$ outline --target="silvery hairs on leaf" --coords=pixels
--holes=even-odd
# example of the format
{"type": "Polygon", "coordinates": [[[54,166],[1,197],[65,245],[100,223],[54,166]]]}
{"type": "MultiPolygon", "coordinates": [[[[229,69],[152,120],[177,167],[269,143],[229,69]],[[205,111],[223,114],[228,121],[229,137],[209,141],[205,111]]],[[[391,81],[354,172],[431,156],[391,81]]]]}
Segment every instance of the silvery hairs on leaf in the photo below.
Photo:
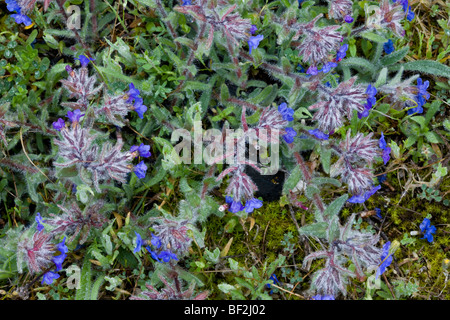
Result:
{"type": "Polygon", "coordinates": [[[45,229],[40,231],[35,231],[32,237],[29,237],[29,232],[24,232],[18,242],[17,247],[17,266],[19,273],[23,273],[23,262],[25,262],[31,274],[36,274],[48,268],[51,264],[55,249],[51,241],[53,237],[51,234],[45,232],[45,229]]]}
{"type": "Polygon", "coordinates": [[[329,10],[328,12],[330,17],[333,18],[340,20],[343,20],[346,15],[351,15],[352,11],[353,1],[349,0],[328,0],[329,4],[329,10]]]}
{"type": "Polygon", "coordinates": [[[186,235],[189,229],[186,225],[191,221],[187,220],[180,220],[164,218],[152,218],[151,220],[158,223],[151,226],[155,231],[155,235],[160,238],[162,250],[170,250],[171,252],[176,254],[178,258],[187,254],[192,241],[192,239],[186,235]]]}
{"type": "Polygon", "coordinates": [[[120,152],[124,144],[120,134],[118,134],[117,140],[114,146],[108,142],[104,143],[101,152],[94,161],[86,166],[87,170],[92,173],[92,181],[97,192],[101,193],[99,183],[106,180],[113,179],[122,183],[126,183],[126,176],[132,171],[132,167],[131,163],[134,157],[132,153],[128,151],[124,152],[120,152]]]}
{"type": "Polygon", "coordinates": [[[108,95],[105,91],[103,103],[100,107],[95,109],[95,113],[98,115],[103,113],[109,121],[113,124],[120,127],[124,126],[123,120],[129,112],[132,104],[128,103],[125,94],[114,96],[108,95]]]}
{"type": "Polygon", "coordinates": [[[21,14],[25,14],[33,9],[37,1],[38,2],[44,3],[44,10],[46,11],[51,1],[52,0],[16,0],[17,4],[20,6],[21,10],[21,14]]]}
{"type": "Polygon", "coordinates": [[[208,47],[212,43],[214,31],[218,30],[233,44],[237,46],[241,40],[247,39],[250,33],[251,25],[252,25],[250,19],[245,19],[241,18],[240,13],[231,13],[236,9],[237,5],[228,6],[228,8],[219,4],[215,7],[205,7],[198,5],[178,6],[173,8],[176,11],[193,16],[198,22],[203,22],[209,24],[208,47]],[[219,13],[223,13],[220,17],[219,13]]]}
{"type": "Polygon", "coordinates": [[[89,129],[83,128],[78,124],[68,128],[64,128],[60,131],[61,135],[61,141],[56,137],[53,141],[58,147],[58,156],[63,158],[64,162],[54,162],[54,165],[60,167],[69,167],[76,164],[78,169],[80,165],[86,166],[90,163],[95,160],[98,152],[98,147],[92,143],[98,135],[89,132],[89,129]]]}
{"type": "Polygon", "coordinates": [[[299,50],[299,56],[303,56],[303,61],[314,65],[328,61],[328,55],[333,51],[337,50],[342,39],[342,35],[337,30],[342,26],[338,25],[334,25],[321,28],[314,27],[315,22],[323,15],[320,14],[305,26],[301,31],[304,37],[297,49],[299,50]]]}
{"type": "Polygon", "coordinates": [[[104,206],[104,201],[97,201],[97,202],[88,206],[82,211],[75,201],[67,209],[65,206],[59,205],[58,206],[64,213],[57,215],[51,214],[52,219],[47,219],[46,223],[55,227],[51,232],[52,234],[59,235],[64,235],[69,236],[68,243],[72,242],[79,234],[80,236],[79,243],[82,244],[86,241],[90,232],[91,228],[99,229],[108,221],[100,211],[104,206]]]}
{"type": "Polygon", "coordinates": [[[371,164],[376,156],[379,156],[378,140],[371,139],[373,132],[365,136],[359,132],[352,138],[350,129],[347,133],[346,138],[340,144],[341,151],[340,158],[332,166],[329,174],[333,177],[341,175],[343,182],[348,184],[349,191],[354,194],[359,194],[372,187],[372,181],[374,177],[371,169],[366,166],[371,164]]]}
{"type": "Polygon", "coordinates": [[[71,71],[67,80],[60,80],[64,87],[69,93],[69,98],[75,98],[79,101],[75,102],[68,102],[62,103],[63,106],[67,106],[73,109],[79,109],[85,111],[89,105],[88,100],[97,94],[102,88],[103,84],[98,85],[100,86],[95,87],[96,81],[96,76],[94,75],[90,77],[88,71],[88,67],[82,67],[71,71]]]}
{"type": "Polygon", "coordinates": [[[339,128],[343,125],[343,119],[344,113],[350,120],[353,116],[353,110],[360,112],[364,112],[364,104],[367,98],[366,89],[361,85],[353,85],[357,77],[353,77],[348,80],[339,84],[335,89],[328,88],[325,86],[319,86],[320,91],[319,96],[319,102],[312,105],[308,108],[311,110],[317,109],[314,115],[313,119],[318,121],[319,129],[324,132],[330,132],[339,128]]]}
{"type": "Polygon", "coordinates": [[[205,300],[210,292],[207,291],[203,292],[194,297],[193,297],[196,281],[192,281],[188,289],[183,292],[180,287],[182,281],[175,272],[168,273],[174,278],[173,281],[169,282],[164,275],[158,274],[158,276],[165,286],[165,287],[159,290],[159,291],[149,284],[146,284],[146,286],[149,290],[142,291],[137,295],[130,296],[130,300],[205,300]]]}

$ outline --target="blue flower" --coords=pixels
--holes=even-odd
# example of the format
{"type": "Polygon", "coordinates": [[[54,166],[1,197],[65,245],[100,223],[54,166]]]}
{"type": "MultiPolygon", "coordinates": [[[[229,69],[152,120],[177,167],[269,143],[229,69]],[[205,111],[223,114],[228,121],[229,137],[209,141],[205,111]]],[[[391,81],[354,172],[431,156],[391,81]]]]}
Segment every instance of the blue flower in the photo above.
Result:
{"type": "Polygon", "coordinates": [[[36,215],[35,220],[37,224],[37,229],[38,231],[42,231],[44,228],[44,226],[42,224],[44,221],[41,216],[39,212],[36,215]]]}
{"type": "MultiPolygon", "coordinates": [[[[275,284],[279,283],[279,282],[275,274],[272,274],[269,279],[270,280],[272,280],[272,283],[275,284]]],[[[265,286],[270,289],[271,288],[271,284],[269,283],[265,286]]],[[[273,293],[273,290],[272,290],[268,293],[271,294],[273,293]]]]}
{"type": "Polygon", "coordinates": [[[133,100],[138,98],[140,94],[140,91],[136,88],[135,87],[133,83],[130,83],[129,86],[129,91],[127,92],[128,100],[127,98],[127,103],[132,103],[133,100]]]}
{"type": "Polygon", "coordinates": [[[391,148],[389,147],[385,147],[387,148],[383,149],[382,154],[382,158],[384,162],[384,165],[388,164],[387,163],[390,159],[391,148]]]}
{"type": "Polygon", "coordinates": [[[152,234],[151,244],[158,249],[161,247],[162,243],[160,237],[157,236],[152,233],[151,236],[152,234]]]}
{"type": "Polygon", "coordinates": [[[169,262],[171,259],[176,260],[178,261],[177,256],[173,253],[169,251],[161,251],[158,256],[159,259],[163,260],[163,262],[169,262]]]}
{"type": "Polygon", "coordinates": [[[147,171],[147,167],[144,162],[145,161],[142,161],[134,167],[134,171],[136,175],[139,179],[141,179],[145,178],[146,172],[147,171]]]}
{"type": "Polygon", "coordinates": [[[347,51],[349,46],[348,44],[343,44],[339,49],[336,55],[336,61],[338,62],[345,58],[346,54],[347,51]]]}
{"type": "Polygon", "coordinates": [[[346,15],[344,19],[345,22],[348,23],[352,23],[354,21],[353,17],[349,16],[351,15],[346,15]]]}
{"type": "Polygon", "coordinates": [[[133,252],[135,253],[141,251],[142,245],[143,245],[143,241],[141,235],[135,231],[136,237],[137,237],[136,240],[136,246],[133,252]]]}
{"type": "Polygon", "coordinates": [[[66,73],[67,71],[70,75],[71,72],[73,72],[73,70],[71,66],[70,65],[66,65],[65,67],[66,73]]]}
{"type": "Polygon", "coordinates": [[[88,65],[90,61],[94,61],[95,60],[94,58],[90,58],[83,55],[80,55],[79,58],[76,58],[74,59],[79,60],[82,67],[87,67],[87,65],[88,65]]]}
{"type": "Polygon", "coordinates": [[[428,242],[431,243],[433,242],[433,235],[431,234],[435,234],[436,230],[436,227],[431,225],[431,223],[429,219],[427,218],[425,218],[419,226],[419,227],[421,231],[424,235],[424,237],[420,239],[427,239],[428,242]]]}
{"type": "Polygon", "coordinates": [[[288,105],[284,102],[285,103],[281,103],[278,107],[278,110],[282,116],[284,120],[288,121],[292,121],[294,120],[293,116],[294,112],[294,110],[286,106],[288,105]]]}
{"type": "Polygon", "coordinates": [[[368,103],[370,108],[376,103],[376,99],[375,97],[377,93],[377,91],[376,87],[375,87],[370,84],[369,84],[366,90],[366,94],[368,95],[367,102],[368,103]]]}
{"type": "Polygon", "coordinates": [[[414,19],[415,15],[413,11],[412,10],[411,6],[409,6],[407,14],[407,20],[411,22],[414,19]]]}
{"type": "Polygon", "coordinates": [[[257,209],[262,207],[263,203],[261,200],[255,198],[251,198],[253,199],[248,200],[245,205],[245,210],[248,214],[249,213],[253,212],[254,209],[257,209]]]}
{"type": "Polygon", "coordinates": [[[192,5],[191,0],[182,0],[182,6],[188,5],[192,5]]]}
{"type": "Polygon", "coordinates": [[[28,16],[24,15],[21,14],[19,10],[19,13],[15,14],[12,14],[11,17],[12,17],[16,20],[15,21],[17,24],[24,23],[25,26],[30,26],[32,23],[32,21],[28,16]]]}
{"type": "Polygon", "coordinates": [[[81,111],[78,109],[77,109],[72,112],[73,111],[68,111],[67,116],[72,123],[78,123],[81,117],[85,115],[86,114],[81,114],[81,111]]]}
{"type": "Polygon", "coordinates": [[[298,72],[303,73],[305,73],[306,72],[304,68],[301,64],[298,64],[297,66],[298,72]]]}
{"type": "Polygon", "coordinates": [[[334,296],[332,295],[316,295],[311,298],[313,300],[335,300],[334,296]]]}
{"type": "Polygon", "coordinates": [[[379,267],[376,272],[376,279],[385,272],[386,268],[392,263],[393,258],[391,254],[389,254],[389,251],[391,243],[389,240],[383,247],[381,257],[381,263],[379,267]]]}
{"type": "Polygon", "coordinates": [[[286,143],[292,143],[294,141],[294,137],[297,136],[297,132],[292,128],[291,127],[287,127],[286,129],[285,127],[286,134],[282,136],[286,143]]]}
{"type": "Polygon", "coordinates": [[[233,198],[232,197],[227,195],[225,198],[225,202],[228,204],[231,204],[233,202],[233,198]]]}
{"type": "Polygon", "coordinates": [[[250,32],[253,36],[257,30],[257,29],[256,25],[254,25],[252,23],[250,30],[250,32]]]}
{"type": "Polygon", "coordinates": [[[66,239],[66,238],[65,236],[61,242],[57,244],[57,250],[58,250],[62,253],[64,254],[68,252],[68,249],[65,243],[66,239]]]}
{"type": "Polygon", "coordinates": [[[145,247],[150,254],[152,258],[158,262],[162,263],[161,262],[158,257],[158,254],[156,252],[152,251],[150,247],[148,246],[145,247]]]}
{"type": "Polygon", "coordinates": [[[381,149],[385,149],[387,145],[386,141],[385,140],[384,135],[385,134],[381,133],[381,138],[379,140],[379,146],[381,149]]]}
{"type": "Polygon", "coordinates": [[[311,129],[313,130],[308,130],[308,133],[315,136],[316,138],[324,140],[328,140],[330,135],[326,134],[318,129],[311,129]]]}
{"type": "Polygon", "coordinates": [[[364,194],[352,196],[349,200],[348,198],[348,202],[353,203],[363,203],[369,199],[375,193],[382,187],[379,185],[372,188],[372,189],[364,193],[364,194]]]}
{"type": "Polygon", "coordinates": [[[55,273],[51,271],[50,271],[46,273],[45,273],[41,282],[42,285],[47,284],[47,285],[51,285],[55,279],[58,279],[60,277],[59,274],[55,273]]]}
{"type": "Polygon", "coordinates": [[[244,208],[244,207],[241,202],[237,201],[233,201],[230,206],[229,210],[230,212],[235,213],[242,211],[244,208]]]}
{"type": "Polygon", "coordinates": [[[249,48],[249,52],[251,55],[253,49],[257,48],[260,42],[261,41],[265,38],[264,37],[263,35],[258,35],[256,36],[251,36],[248,41],[249,48]]]}
{"type": "Polygon", "coordinates": [[[357,113],[358,119],[362,119],[363,117],[367,117],[369,114],[369,110],[370,112],[371,107],[368,103],[364,104],[365,109],[364,110],[364,111],[360,113],[360,112],[357,113]]]}
{"type": "Polygon", "coordinates": [[[66,257],[66,254],[64,253],[61,254],[52,258],[52,261],[55,263],[56,267],[56,271],[60,271],[62,268],[62,264],[64,261],[66,257]]]}
{"type": "Polygon", "coordinates": [[[313,66],[311,66],[307,69],[306,74],[311,75],[317,75],[319,72],[317,68],[318,67],[311,65],[313,66]]]}
{"type": "Polygon", "coordinates": [[[77,186],[78,185],[74,184],[72,186],[72,193],[75,194],[76,194],[77,190],[77,186]]]}
{"type": "Polygon", "coordinates": [[[150,147],[149,145],[144,145],[144,143],[141,143],[140,146],[133,146],[130,148],[130,152],[132,152],[132,153],[137,151],[141,157],[143,157],[147,158],[151,156],[151,155],[150,151],[149,153],[150,147]]]}
{"type": "Polygon", "coordinates": [[[387,144],[384,138],[384,134],[382,133],[381,132],[381,137],[379,141],[379,146],[382,150],[382,158],[384,162],[385,166],[387,163],[390,159],[391,148],[387,146],[387,144]]]}
{"type": "Polygon", "coordinates": [[[377,208],[375,208],[376,216],[381,220],[383,218],[381,214],[381,209],[377,208]]]}
{"type": "Polygon", "coordinates": [[[15,12],[13,11],[19,12],[21,11],[21,7],[19,6],[15,0],[5,0],[5,1],[7,5],[7,9],[11,12],[15,12]]]}
{"type": "Polygon", "coordinates": [[[384,43],[383,48],[386,54],[389,54],[395,51],[394,45],[392,40],[390,38],[388,41],[384,43]]]}
{"type": "Polygon", "coordinates": [[[52,125],[55,130],[59,131],[63,128],[65,127],[65,123],[63,119],[61,118],[58,119],[58,120],[52,123],[52,125]]]}
{"type": "Polygon", "coordinates": [[[338,64],[334,62],[329,62],[325,64],[321,70],[318,70],[324,73],[328,73],[331,69],[338,66],[338,64]]]}
{"type": "Polygon", "coordinates": [[[385,181],[386,181],[387,177],[387,174],[383,174],[379,176],[378,175],[378,179],[377,177],[379,183],[381,184],[382,183],[385,181]]]}
{"type": "Polygon", "coordinates": [[[147,107],[143,104],[143,99],[138,97],[135,99],[135,103],[133,108],[137,113],[140,118],[143,119],[143,114],[147,111],[147,107]]]}
{"type": "Polygon", "coordinates": [[[426,101],[430,98],[430,94],[426,91],[429,85],[429,81],[422,82],[422,78],[418,78],[417,81],[417,87],[416,85],[417,95],[415,96],[415,100],[417,104],[417,107],[410,109],[406,112],[410,115],[416,113],[420,114],[423,113],[423,108],[422,108],[426,101]]]}

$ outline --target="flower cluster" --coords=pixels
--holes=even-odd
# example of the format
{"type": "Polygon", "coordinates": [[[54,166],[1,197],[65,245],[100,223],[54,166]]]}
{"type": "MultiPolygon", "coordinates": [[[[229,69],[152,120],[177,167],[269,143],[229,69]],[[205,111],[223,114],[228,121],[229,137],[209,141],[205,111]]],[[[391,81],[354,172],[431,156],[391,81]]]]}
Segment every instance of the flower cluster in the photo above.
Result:
{"type": "Polygon", "coordinates": [[[419,226],[419,227],[421,231],[424,236],[422,239],[427,239],[428,242],[431,243],[433,242],[433,233],[434,235],[436,231],[436,227],[432,225],[431,224],[430,219],[426,218],[424,218],[424,219],[420,225],[419,226]]]}
{"type": "Polygon", "coordinates": [[[55,272],[62,270],[62,265],[67,256],[68,249],[65,243],[67,237],[64,237],[62,241],[55,246],[51,243],[54,237],[54,232],[45,232],[45,227],[42,223],[52,223],[48,220],[44,220],[38,211],[35,218],[37,232],[36,230],[32,237],[28,237],[26,232],[22,235],[22,239],[18,241],[17,250],[17,266],[20,273],[22,273],[22,265],[24,260],[29,271],[34,274],[41,272],[45,272],[43,275],[42,284],[52,284],[55,279],[59,278],[59,275],[55,272]],[[56,268],[53,272],[49,270],[52,262],[56,268]],[[61,253],[54,257],[55,248],[61,253]]]}
{"type": "Polygon", "coordinates": [[[139,233],[135,232],[136,236],[136,246],[134,252],[136,253],[141,251],[143,245],[145,245],[146,250],[150,253],[151,257],[156,261],[161,263],[164,262],[168,262],[172,260],[178,261],[177,255],[168,250],[162,250],[162,242],[160,238],[151,233],[151,238],[150,242],[154,249],[148,245],[144,244],[149,241],[144,241],[139,233]]]}
{"type": "MultiPolygon", "coordinates": [[[[56,256],[55,255],[52,259],[56,267],[56,271],[61,271],[62,269],[62,264],[67,256],[66,253],[68,252],[68,248],[65,244],[66,237],[64,237],[63,241],[57,244],[56,248],[60,251],[60,255],[56,256]]],[[[54,280],[59,278],[60,276],[56,272],[52,271],[47,271],[43,276],[42,282],[40,283],[49,285],[53,283],[54,280]]]]}
{"type": "MultiPolygon", "coordinates": [[[[423,113],[423,106],[430,97],[430,95],[427,91],[427,90],[429,86],[429,82],[428,80],[424,82],[423,82],[421,78],[417,78],[417,85],[414,91],[415,94],[414,99],[417,105],[416,107],[412,108],[407,111],[408,115],[411,115],[416,113],[420,114],[423,113]]],[[[411,101],[407,101],[407,105],[409,106],[412,104],[411,101]]]]}
{"type": "Polygon", "coordinates": [[[7,10],[11,12],[16,12],[15,14],[11,14],[11,17],[15,19],[15,22],[19,24],[22,23],[26,26],[31,26],[32,22],[32,20],[25,14],[24,13],[24,8],[20,6],[16,0],[5,0],[5,1],[7,5],[7,10]]]}
{"type": "Polygon", "coordinates": [[[360,119],[364,117],[367,117],[369,113],[369,111],[373,106],[376,102],[376,98],[377,90],[375,87],[370,84],[369,85],[366,90],[367,97],[367,101],[364,106],[364,111],[360,113],[358,111],[358,118],[360,119]]]}
{"type": "Polygon", "coordinates": [[[415,15],[413,11],[412,10],[411,6],[408,5],[408,0],[391,0],[395,3],[398,1],[402,6],[403,11],[407,14],[406,15],[408,21],[412,21],[414,19],[415,15]]]}

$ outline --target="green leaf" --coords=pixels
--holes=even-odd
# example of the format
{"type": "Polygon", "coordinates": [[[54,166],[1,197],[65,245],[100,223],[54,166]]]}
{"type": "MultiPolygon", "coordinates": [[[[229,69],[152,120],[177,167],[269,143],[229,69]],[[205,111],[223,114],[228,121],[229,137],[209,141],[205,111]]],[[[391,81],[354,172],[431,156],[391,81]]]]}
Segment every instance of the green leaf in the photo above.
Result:
{"type": "Polygon", "coordinates": [[[330,218],[334,216],[337,216],[348,198],[348,195],[346,194],[336,199],[331,203],[330,203],[324,211],[323,213],[324,217],[330,218]]]}
{"type": "Polygon", "coordinates": [[[333,178],[325,177],[316,177],[311,180],[311,183],[318,186],[324,184],[331,184],[337,187],[339,187],[341,186],[341,182],[338,180],[333,178]]]}
{"type": "Polygon", "coordinates": [[[354,69],[359,70],[362,68],[367,69],[365,70],[373,72],[375,71],[375,67],[371,62],[366,59],[358,57],[352,57],[341,61],[340,64],[343,67],[349,67],[354,69]]]}
{"type": "MultiPolygon", "coordinates": [[[[441,77],[450,78],[450,67],[435,61],[429,60],[416,60],[418,61],[413,61],[401,64],[404,70],[420,72],[420,73],[436,75],[441,77]]],[[[397,70],[400,68],[400,64],[395,66],[393,66],[391,70],[397,70]]]]}
{"type": "Polygon", "coordinates": [[[302,235],[310,236],[314,236],[320,238],[324,238],[326,237],[326,233],[328,226],[328,222],[317,222],[309,225],[304,226],[299,229],[299,233],[302,235]]]}
{"type": "Polygon", "coordinates": [[[425,119],[424,117],[420,116],[413,116],[415,117],[411,117],[411,121],[412,120],[416,122],[420,125],[422,129],[426,126],[425,119]]]}
{"type": "Polygon", "coordinates": [[[229,99],[230,95],[228,88],[228,86],[224,83],[222,83],[220,90],[220,94],[221,102],[223,103],[227,101],[229,99]]]}
{"type": "Polygon", "coordinates": [[[443,143],[443,142],[439,136],[434,132],[433,132],[430,131],[425,133],[425,136],[429,142],[434,143],[443,143]]]}
{"type": "Polygon", "coordinates": [[[378,34],[371,32],[365,32],[361,33],[361,35],[362,37],[372,41],[374,42],[383,43],[387,42],[388,40],[384,37],[378,34]]]}
{"type": "Polygon", "coordinates": [[[91,262],[89,261],[90,257],[90,254],[86,254],[83,263],[80,278],[80,288],[76,290],[75,300],[89,300],[90,296],[91,280],[92,275],[91,262]]]}
{"type": "Polygon", "coordinates": [[[292,171],[290,175],[283,185],[283,194],[289,194],[289,191],[293,190],[295,188],[302,177],[302,174],[300,169],[299,166],[296,166],[292,171]]]}
{"type": "Polygon", "coordinates": [[[330,172],[331,154],[331,149],[325,148],[326,147],[321,147],[321,152],[320,157],[322,166],[325,173],[329,174],[330,172]]]}
{"type": "Polygon", "coordinates": [[[427,126],[429,122],[430,122],[434,115],[439,109],[441,104],[439,100],[434,100],[428,108],[427,112],[425,116],[425,123],[427,126]]]}
{"type": "Polygon", "coordinates": [[[386,67],[381,70],[379,75],[378,78],[375,83],[375,87],[378,87],[382,85],[386,84],[387,78],[387,73],[388,69],[386,67]]]}
{"type": "Polygon", "coordinates": [[[390,145],[392,151],[395,158],[398,159],[401,157],[401,152],[400,148],[394,140],[391,140],[389,144],[389,147],[390,145]]]}
{"type": "Polygon", "coordinates": [[[340,234],[340,228],[339,219],[337,216],[333,216],[330,221],[329,224],[329,226],[327,230],[328,236],[327,234],[327,239],[329,243],[331,243],[335,240],[339,238],[340,234]]]}
{"type": "Polygon", "coordinates": [[[311,199],[313,198],[314,194],[320,194],[320,191],[317,186],[313,185],[308,185],[306,188],[305,192],[305,196],[309,199],[311,199]]]}
{"type": "Polygon", "coordinates": [[[406,149],[410,147],[416,143],[417,139],[417,137],[415,136],[411,136],[409,137],[408,137],[406,141],[404,143],[404,148],[406,149]]]}
{"type": "Polygon", "coordinates": [[[385,56],[380,59],[380,63],[384,66],[388,66],[393,64],[399,61],[404,58],[409,51],[409,46],[407,46],[399,50],[395,51],[390,54],[385,56]]]}

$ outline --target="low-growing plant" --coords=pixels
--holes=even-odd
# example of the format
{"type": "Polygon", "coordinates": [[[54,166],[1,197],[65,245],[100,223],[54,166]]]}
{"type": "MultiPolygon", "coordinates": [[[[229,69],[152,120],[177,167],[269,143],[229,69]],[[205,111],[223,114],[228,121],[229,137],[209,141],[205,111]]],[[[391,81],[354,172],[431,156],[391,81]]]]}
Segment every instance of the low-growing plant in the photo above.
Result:
{"type": "MultiPolygon", "coordinates": [[[[404,62],[411,49],[406,45],[396,50],[393,42],[406,36],[404,25],[414,23],[415,15],[407,0],[356,1],[348,0],[306,1],[289,0],[267,1],[198,0],[174,1],[146,0],[110,1],[8,0],[0,5],[9,11],[0,23],[12,29],[0,35],[1,83],[0,135],[2,147],[0,192],[6,211],[0,250],[0,279],[10,279],[22,299],[30,298],[32,285],[61,286],[63,272],[71,278],[69,263],[84,258],[75,283],[76,294],[61,293],[68,299],[98,299],[106,294],[116,299],[125,296],[134,299],[271,299],[270,285],[279,286],[275,271],[282,267],[282,277],[294,277],[301,294],[290,292],[295,298],[348,298],[354,282],[364,283],[373,273],[377,279],[390,267],[399,243],[381,231],[385,219],[373,203],[383,186],[377,176],[405,157],[433,168],[434,172],[421,197],[440,202],[449,191],[433,191],[447,175],[448,157],[437,165],[438,145],[447,144],[448,134],[433,122],[442,102],[432,99],[430,81],[449,78],[450,67],[440,62],[447,51],[440,52],[437,61],[426,59],[404,62]],[[255,214],[270,202],[280,200],[289,211],[300,240],[294,245],[292,232],[279,239],[281,250],[272,261],[261,261],[249,244],[255,214]],[[222,251],[207,236],[211,219],[224,219],[226,212],[235,216],[226,226],[243,237],[251,264],[228,257],[232,239],[222,251]],[[205,272],[227,266],[234,275],[231,282],[225,271],[213,285],[205,272]],[[291,259],[310,275],[309,282],[295,270],[283,265],[291,259]],[[369,227],[361,219],[376,215],[369,227]],[[387,121],[397,122],[399,129],[386,125],[387,121]],[[302,255],[293,254],[306,243],[302,255]]],[[[419,289],[415,282],[398,281],[361,292],[361,298],[408,299],[419,289]]],[[[433,242],[432,232],[421,224],[420,228],[429,242],[433,242]]],[[[286,291],[297,289],[292,284],[286,291]]]]}

